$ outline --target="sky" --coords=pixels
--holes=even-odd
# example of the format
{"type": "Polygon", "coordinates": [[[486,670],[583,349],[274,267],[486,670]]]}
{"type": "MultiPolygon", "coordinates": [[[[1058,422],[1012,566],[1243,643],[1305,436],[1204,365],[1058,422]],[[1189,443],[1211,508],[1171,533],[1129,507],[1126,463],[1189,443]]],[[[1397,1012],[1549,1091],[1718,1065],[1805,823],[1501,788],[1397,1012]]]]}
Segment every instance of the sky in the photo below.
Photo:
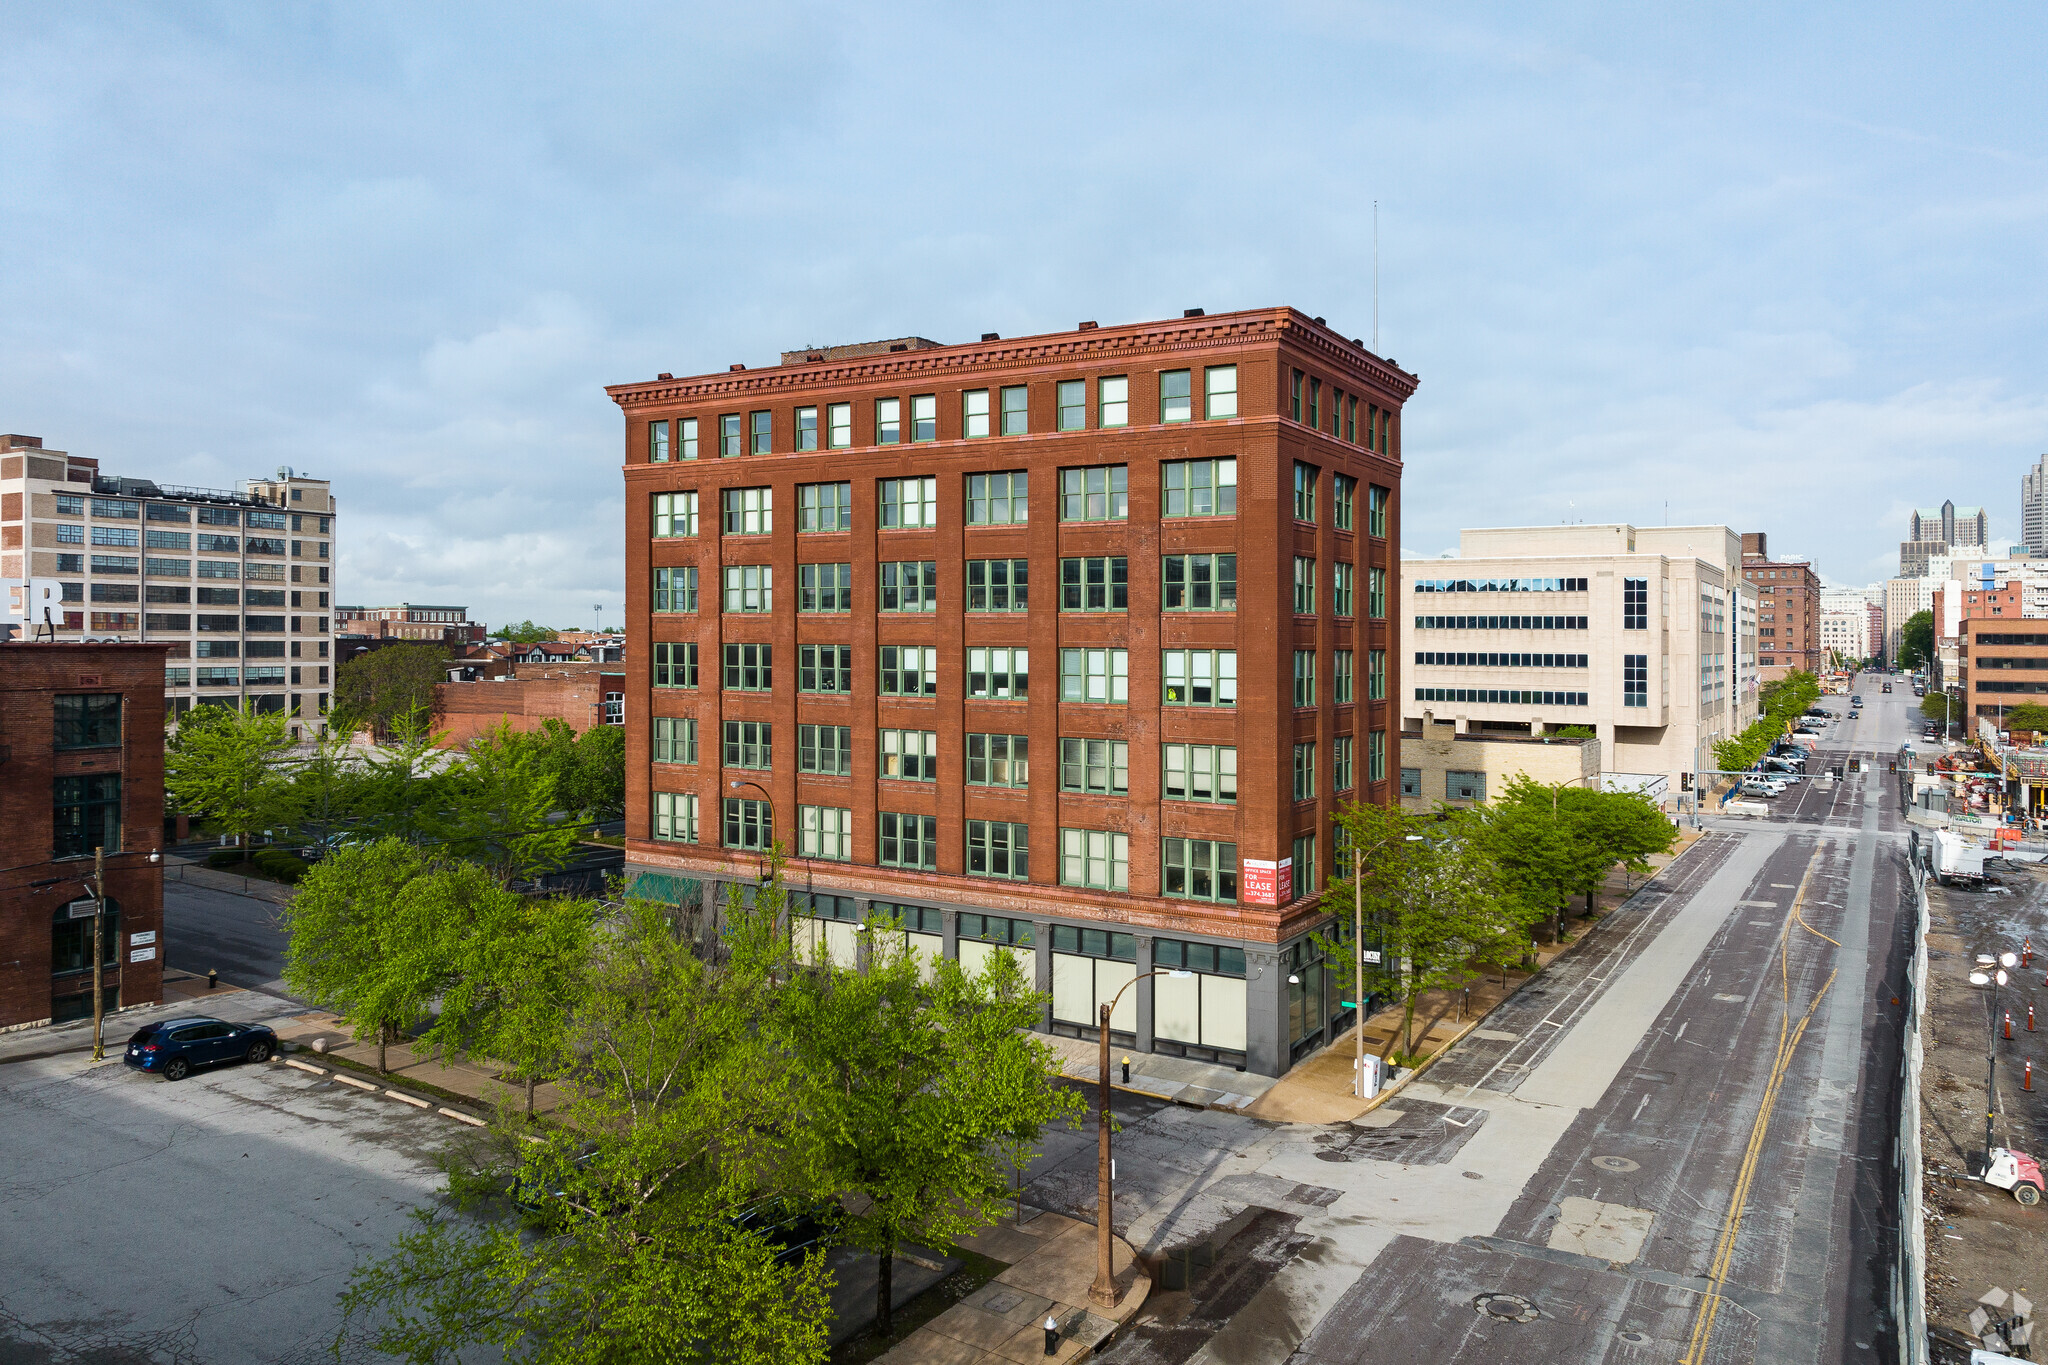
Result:
{"type": "Polygon", "coordinates": [[[104,471],[218,488],[286,466],[333,481],[341,509],[337,601],[464,603],[475,619],[575,626],[623,619],[622,419],[603,384],[772,363],[781,349],[913,334],[949,340],[1289,304],[1369,340],[1422,380],[1406,411],[1405,553],[1440,555],[1463,527],[1586,521],[1717,523],[1768,533],[1773,555],[1811,557],[1828,582],[1860,585],[1894,574],[1908,510],[1947,499],[1989,507],[1994,543],[2016,537],[2020,475],[2047,450],[2048,16],[2037,6],[1164,4],[862,5],[63,4],[0,3],[0,427],[99,460],[104,471]]]}

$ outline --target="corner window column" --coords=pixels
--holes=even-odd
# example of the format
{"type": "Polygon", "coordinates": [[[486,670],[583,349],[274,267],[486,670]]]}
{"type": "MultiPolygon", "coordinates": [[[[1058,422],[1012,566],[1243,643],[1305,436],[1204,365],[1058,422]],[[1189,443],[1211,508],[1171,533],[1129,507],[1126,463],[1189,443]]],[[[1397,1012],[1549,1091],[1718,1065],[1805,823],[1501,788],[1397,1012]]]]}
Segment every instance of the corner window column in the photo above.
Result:
{"type": "Polygon", "coordinates": [[[1051,996],[1053,987],[1052,940],[1052,924],[1050,920],[1033,919],[1034,989],[1044,997],[1045,1003],[1041,1009],[1038,1031],[1050,1033],[1052,1026],[1051,996]]]}
{"type": "Polygon", "coordinates": [[[1245,1056],[1247,1070],[1264,1076],[1280,1076],[1287,1070],[1290,1047],[1287,1040],[1288,994],[1282,955],[1272,950],[1247,948],[1245,954],[1247,972],[1245,1056]]]}

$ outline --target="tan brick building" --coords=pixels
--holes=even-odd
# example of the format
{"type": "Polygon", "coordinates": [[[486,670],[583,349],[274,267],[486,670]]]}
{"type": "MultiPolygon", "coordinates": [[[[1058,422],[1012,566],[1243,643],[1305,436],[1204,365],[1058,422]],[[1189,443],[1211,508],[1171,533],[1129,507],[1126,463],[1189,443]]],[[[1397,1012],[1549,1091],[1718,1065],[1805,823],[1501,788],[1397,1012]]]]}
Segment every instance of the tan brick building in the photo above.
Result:
{"type": "Polygon", "coordinates": [[[1119,1046],[1233,1062],[1272,1075],[1327,1039],[1342,1013],[1307,934],[1325,924],[1313,899],[1332,863],[1332,812],[1347,800],[1393,801],[1399,730],[1387,697],[1401,675],[1388,614],[1399,529],[1400,413],[1416,379],[1316,320],[1284,307],[945,347],[921,338],[792,352],[778,366],[610,387],[626,418],[629,865],[677,879],[678,894],[754,877],[771,836],[789,843],[793,877],[822,928],[894,913],[929,951],[972,961],[991,942],[1027,948],[1053,1001],[1045,1027],[1092,1038],[1097,1005],[1157,965],[1187,968],[1193,977],[1142,981],[1121,999],[1111,1029],[1119,1046]]]}

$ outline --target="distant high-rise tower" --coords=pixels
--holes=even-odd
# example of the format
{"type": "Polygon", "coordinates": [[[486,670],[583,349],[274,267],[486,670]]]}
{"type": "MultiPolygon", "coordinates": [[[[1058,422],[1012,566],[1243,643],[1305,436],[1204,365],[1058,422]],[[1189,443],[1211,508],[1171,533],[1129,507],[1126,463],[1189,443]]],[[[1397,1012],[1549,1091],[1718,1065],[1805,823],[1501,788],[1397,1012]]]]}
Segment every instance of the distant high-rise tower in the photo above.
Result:
{"type": "Polygon", "coordinates": [[[1951,500],[1944,502],[1939,509],[1915,509],[1909,520],[1909,541],[1918,542],[1940,541],[1952,546],[1982,546],[1988,543],[1988,516],[1982,507],[1957,507],[1951,500]]]}
{"type": "Polygon", "coordinates": [[[2032,469],[2023,474],[2021,500],[2021,538],[2030,552],[2037,555],[2048,553],[2048,454],[2044,454],[2032,469]]]}

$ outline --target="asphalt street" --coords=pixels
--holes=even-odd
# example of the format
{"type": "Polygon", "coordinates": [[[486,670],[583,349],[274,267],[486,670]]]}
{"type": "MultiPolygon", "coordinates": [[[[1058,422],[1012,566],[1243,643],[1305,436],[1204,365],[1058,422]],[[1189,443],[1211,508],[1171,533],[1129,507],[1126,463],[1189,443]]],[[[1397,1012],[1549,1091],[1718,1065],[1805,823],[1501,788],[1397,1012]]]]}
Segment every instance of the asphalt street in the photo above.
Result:
{"type": "MultiPolygon", "coordinates": [[[[334,1300],[359,1258],[380,1253],[409,1226],[408,1210],[431,1201],[439,1179],[433,1156],[459,1129],[450,1121],[278,1066],[230,1065],[174,1083],[77,1054],[0,1066],[0,1123],[8,1150],[0,1200],[0,1360],[139,1362],[174,1365],[235,1361],[310,1362],[325,1360],[342,1325],[334,1300]]],[[[358,1342],[344,1344],[344,1363],[374,1358],[358,1342]]]]}
{"type": "MultiPolygon", "coordinates": [[[[1890,698],[1870,686],[1862,720],[1838,724],[1823,742],[1821,770],[1855,752],[1871,762],[1841,782],[1810,778],[1757,817],[1709,817],[1710,834],[1644,893],[1601,921],[1574,953],[1516,997],[1421,1081],[1359,1123],[1308,1128],[1119,1100],[1117,1229],[1152,1254],[1184,1257],[1192,1285],[1111,1351],[1116,1360],[1171,1362],[1567,1361],[1832,1362],[1876,1358],[1891,1345],[1885,1282],[1896,1175],[1891,1166],[1901,1019],[1894,1000],[1910,947],[1901,826],[1884,760],[1919,727],[1904,683],[1890,698]]],[[[1030,1172],[1033,1203],[1093,1217],[1092,1130],[1052,1144],[1030,1172]]]]}
{"type": "Polygon", "coordinates": [[[165,965],[202,975],[216,969],[222,981],[287,997],[282,977],[288,937],[282,928],[282,907],[268,900],[167,878],[164,885],[165,965]]]}

